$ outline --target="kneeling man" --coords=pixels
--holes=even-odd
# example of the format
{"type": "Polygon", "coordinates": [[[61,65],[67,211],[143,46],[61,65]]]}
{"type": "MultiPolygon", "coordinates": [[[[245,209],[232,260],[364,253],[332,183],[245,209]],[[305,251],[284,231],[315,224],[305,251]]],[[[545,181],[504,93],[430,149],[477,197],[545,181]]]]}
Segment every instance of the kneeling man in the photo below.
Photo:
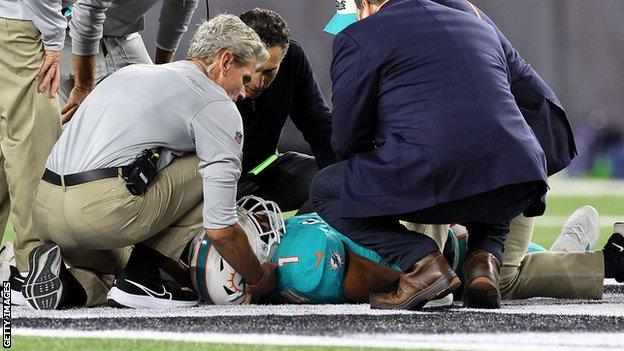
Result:
{"type": "Polygon", "coordinates": [[[63,305],[97,305],[106,302],[108,293],[109,304],[133,307],[173,307],[195,305],[198,299],[192,291],[165,283],[158,269],[169,257],[177,261],[185,245],[203,226],[217,250],[247,280],[250,294],[257,299],[269,292],[275,284],[275,277],[270,265],[262,266],[252,252],[243,230],[237,223],[235,204],[237,182],[240,175],[244,127],[234,101],[245,97],[244,88],[259,65],[267,60],[268,54],[258,35],[235,16],[221,15],[201,25],[193,39],[186,60],[159,66],[136,65],[123,68],[101,83],[82,104],[49,157],[44,176],[36,193],[33,209],[35,230],[45,244],[32,251],[29,258],[30,271],[21,290],[29,303],[35,309],[53,309],[63,305]],[[117,271],[114,287],[109,291],[114,271],[126,262],[125,269],[117,271]],[[128,245],[135,245],[129,259],[125,258],[128,245]],[[60,252],[71,269],[65,272],[60,252]]]}
{"type": "Polygon", "coordinates": [[[511,92],[511,78],[500,38],[490,25],[473,14],[455,10],[428,0],[357,0],[339,2],[339,11],[348,11],[348,3],[361,21],[351,24],[336,36],[331,70],[333,107],[332,143],[339,162],[319,172],[312,183],[310,199],[319,215],[331,226],[362,246],[373,249],[388,263],[398,264],[403,273],[396,291],[371,295],[372,308],[397,309],[418,309],[429,301],[445,295],[460,287],[460,280],[445,260],[435,242],[421,233],[410,232],[399,224],[399,220],[426,224],[465,223],[471,233],[465,269],[464,305],[472,307],[498,308],[500,304],[499,276],[505,242],[511,220],[523,213],[529,217],[543,214],[545,205],[541,198],[546,192],[546,157],[534,133],[525,120],[511,92]]]}

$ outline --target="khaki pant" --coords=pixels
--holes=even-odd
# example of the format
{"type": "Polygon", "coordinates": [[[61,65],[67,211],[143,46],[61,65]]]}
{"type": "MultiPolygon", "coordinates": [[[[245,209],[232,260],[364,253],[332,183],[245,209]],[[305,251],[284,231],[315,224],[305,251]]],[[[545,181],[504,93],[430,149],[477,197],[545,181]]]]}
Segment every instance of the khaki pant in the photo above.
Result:
{"type": "Polygon", "coordinates": [[[124,180],[120,177],[98,180],[74,186],[58,186],[42,181],[36,193],[33,208],[35,228],[42,233],[40,239],[55,242],[60,246],[63,257],[70,266],[70,271],[87,291],[87,307],[106,303],[106,295],[112,284],[112,275],[117,267],[124,267],[129,255],[128,245],[142,243],[177,261],[186,245],[202,226],[203,191],[202,179],[197,170],[198,160],[195,155],[189,155],[175,160],[158,174],[154,183],[150,185],[147,192],[140,196],[132,196],[126,188],[124,180]]]}
{"type": "MultiPolygon", "coordinates": [[[[598,299],[602,298],[604,286],[604,264],[602,252],[578,252],[570,253],[548,252],[539,252],[526,255],[526,251],[532,239],[535,222],[535,218],[527,218],[523,216],[519,216],[511,222],[510,232],[505,243],[504,260],[501,270],[501,277],[500,286],[503,299],[517,299],[535,297],[541,297],[598,299]]],[[[406,228],[431,236],[442,249],[448,235],[447,226],[433,225],[426,225],[407,223],[406,228]]]]}
{"type": "Polygon", "coordinates": [[[501,270],[501,294],[504,299],[514,299],[538,297],[601,299],[604,288],[604,264],[602,252],[575,252],[571,253],[549,252],[538,252],[526,255],[526,251],[532,239],[535,222],[535,218],[528,218],[521,216],[511,221],[511,229],[505,244],[504,261],[501,270]]]}
{"type": "Polygon", "coordinates": [[[21,271],[28,271],[28,253],[40,243],[33,229],[32,214],[33,193],[42,176],[46,161],[52,147],[60,134],[60,111],[58,99],[50,97],[49,92],[37,93],[36,76],[43,62],[43,50],[39,32],[30,21],[24,21],[0,18],[0,183],[0,237],[4,232],[10,211],[16,236],[14,245],[17,269],[21,271]]]}

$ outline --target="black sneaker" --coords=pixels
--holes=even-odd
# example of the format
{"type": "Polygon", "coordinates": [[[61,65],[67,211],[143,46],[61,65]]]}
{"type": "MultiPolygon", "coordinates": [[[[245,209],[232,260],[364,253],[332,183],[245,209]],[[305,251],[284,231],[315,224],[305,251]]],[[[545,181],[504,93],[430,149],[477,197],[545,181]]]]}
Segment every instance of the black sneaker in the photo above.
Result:
{"type": "Polygon", "coordinates": [[[10,283],[11,295],[11,305],[20,306],[26,306],[27,303],[21,290],[25,280],[25,277],[21,275],[15,266],[10,266],[10,275],[8,281],[10,283]]]}
{"type": "Polygon", "coordinates": [[[60,248],[55,243],[46,243],[30,251],[29,257],[29,272],[24,281],[21,291],[27,303],[33,308],[37,310],[44,310],[57,309],[61,303],[64,292],[63,285],[60,276],[63,263],[60,248]]]}
{"type": "Polygon", "coordinates": [[[113,307],[146,308],[167,308],[190,307],[197,305],[199,301],[195,292],[187,288],[182,287],[172,282],[163,279],[157,269],[147,274],[140,274],[130,275],[126,270],[118,269],[115,278],[114,285],[108,294],[107,305],[113,307]]]}
{"type": "Polygon", "coordinates": [[[624,222],[618,222],[614,224],[614,228],[613,233],[610,237],[605,245],[604,249],[607,250],[607,249],[617,253],[620,258],[620,267],[619,274],[615,277],[616,281],[621,283],[624,282],[624,222]]]}

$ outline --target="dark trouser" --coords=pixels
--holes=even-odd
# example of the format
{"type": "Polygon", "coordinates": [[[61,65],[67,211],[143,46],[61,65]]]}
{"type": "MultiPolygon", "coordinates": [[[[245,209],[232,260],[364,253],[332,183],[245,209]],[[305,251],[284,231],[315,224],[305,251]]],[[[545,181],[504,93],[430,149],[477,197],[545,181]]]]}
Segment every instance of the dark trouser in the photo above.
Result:
{"type": "Polygon", "coordinates": [[[310,185],[313,178],[319,170],[314,158],[310,156],[294,152],[287,152],[278,156],[278,160],[262,171],[257,175],[247,174],[242,177],[238,185],[238,190],[237,197],[240,198],[247,195],[253,195],[276,202],[282,211],[289,211],[298,209],[308,201],[310,185]]]}
{"type": "Polygon", "coordinates": [[[504,242],[509,231],[509,222],[523,212],[537,199],[542,195],[543,184],[539,182],[526,183],[511,185],[459,200],[408,213],[390,216],[355,218],[342,217],[340,196],[346,160],[326,168],[317,174],[312,183],[310,197],[311,202],[320,216],[334,228],[359,244],[374,250],[391,264],[398,264],[403,271],[408,271],[412,266],[426,255],[439,249],[436,243],[426,235],[407,230],[399,221],[429,224],[463,223],[470,233],[468,245],[468,254],[481,248],[493,254],[502,262],[503,258],[504,242]]]}

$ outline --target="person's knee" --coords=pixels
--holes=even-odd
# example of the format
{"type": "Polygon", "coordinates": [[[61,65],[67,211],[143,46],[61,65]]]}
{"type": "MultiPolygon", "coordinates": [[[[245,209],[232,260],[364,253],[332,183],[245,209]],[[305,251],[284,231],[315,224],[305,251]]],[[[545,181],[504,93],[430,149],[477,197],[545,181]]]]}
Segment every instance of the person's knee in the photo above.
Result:
{"type": "Polygon", "coordinates": [[[315,207],[320,203],[332,199],[340,198],[340,189],[341,185],[340,180],[341,177],[337,177],[336,174],[338,171],[339,164],[335,164],[324,169],[318,172],[311,182],[309,195],[310,201],[315,207]]]}

